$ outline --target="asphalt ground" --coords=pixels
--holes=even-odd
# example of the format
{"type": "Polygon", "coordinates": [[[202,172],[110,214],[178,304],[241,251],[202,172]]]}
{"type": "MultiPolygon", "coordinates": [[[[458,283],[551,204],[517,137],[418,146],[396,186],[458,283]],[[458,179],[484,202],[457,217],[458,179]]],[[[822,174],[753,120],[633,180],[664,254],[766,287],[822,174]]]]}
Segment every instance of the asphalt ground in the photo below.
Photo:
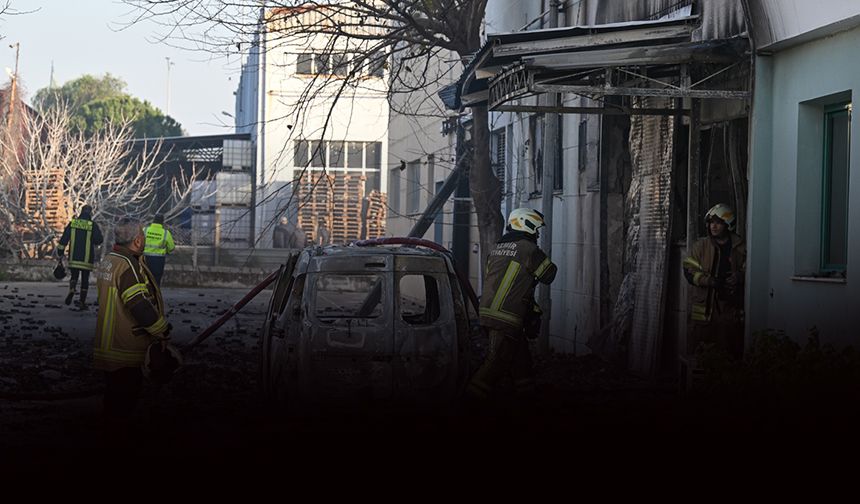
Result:
{"type": "MultiPolygon", "coordinates": [[[[401,449],[419,443],[434,447],[502,446],[514,439],[550,448],[559,442],[598,443],[634,440],[676,445],[695,439],[759,439],[786,434],[828,436],[857,434],[858,416],[853,398],[821,397],[786,404],[739,395],[681,397],[673,384],[644,381],[612,367],[593,356],[552,356],[534,359],[539,393],[528,400],[509,400],[479,404],[464,402],[442,405],[364,404],[332,409],[282,413],[262,405],[257,392],[258,345],[269,292],[262,293],[194,352],[187,355],[184,368],[169,384],[162,387],[146,384],[131,427],[120,433],[106,431],[101,414],[102,375],[90,368],[92,340],[96,317],[95,306],[83,311],[63,304],[67,284],[57,283],[11,283],[0,286],[0,464],[28,467],[73,461],[88,456],[133,455],[139,459],[215,461],[279,457],[286,449],[319,454],[357,444],[365,450],[401,449]]],[[[164,294],[175,343],[188,342],[247,292],[243,289],[166,288],[164,294]]]]}

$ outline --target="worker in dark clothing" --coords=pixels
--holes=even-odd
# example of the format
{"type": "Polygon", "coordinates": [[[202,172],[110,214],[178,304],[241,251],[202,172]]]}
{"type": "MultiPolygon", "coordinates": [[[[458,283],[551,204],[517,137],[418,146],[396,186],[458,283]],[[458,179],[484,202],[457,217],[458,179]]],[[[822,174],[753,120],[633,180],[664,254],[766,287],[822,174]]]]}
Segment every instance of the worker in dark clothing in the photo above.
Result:
{"type": "Polygon", "coordinates": [[[735,359],[741,359],[743,352],[744,320],[743,312],[744,298],[744,279],[746,251],[743,239],[733,232],[735,225],[734,211],[727,205],[717,204],[707,212],[705,220],[708,226],[708,236],[695,242],[688,257],[683,262],[684,274],[690,285],[690,315],[686,351],[687,359],[693,359],[698,348],[702,344],[714,346],[735,359]]]}
{"type": "Polygon", "coordinates": [[[468,390],[472,396],[480,399],[489,398],[498,382],[507,373],[511,373],[517,393],[526,395],[534,392],[534,381],[531,357],[528,346],[528,339],[536,338],[539,332],[541,312],[534,298],[536,283],[550,284],[556,276],[557,267],[537,245],[540,227],[545,225],[543,215],[538,211],[527,208],[518,208],[511,212],[505,233],[488,256],[483,285],[484,289],[480,303],[480,325],[489,334],[489,349],[484,363],[472,378],[468,390]]]}
{"type": "Polygon", "coordinates": [[[69,267],[71,275],[68,294],[65,299],[65,304],[70,305],[73,300],[79,275],[81,280],[81,288],[79,302],[79,306],[82,310],[87,308],[86,300],[89,286],[89,275],[93,269],[96,255],[95,248],[103,243],[103,236],[99,227],[92,219],[92,209],[90,205],[84,205],[77,219],[72,220],[65,228],[58,245],[57,250],[58,257],[62,262],[67,246],[69,250],[69,267]]]}
{"type": "Polygon", "coordinates": [[[286,216],[282,216],[279,223],[273,228],[273,248],[288,248],[289,237],[292,232],[289,222],[286,216]]]}
{"type": "Polygon", "coordinates": [[[289,222],[288,217],[284,216],[280,218],[280,223],[276,225],[273,231],[273,248],[281,248],[300,249],[307,246],[307,237],[305,231],[289,222]]]}

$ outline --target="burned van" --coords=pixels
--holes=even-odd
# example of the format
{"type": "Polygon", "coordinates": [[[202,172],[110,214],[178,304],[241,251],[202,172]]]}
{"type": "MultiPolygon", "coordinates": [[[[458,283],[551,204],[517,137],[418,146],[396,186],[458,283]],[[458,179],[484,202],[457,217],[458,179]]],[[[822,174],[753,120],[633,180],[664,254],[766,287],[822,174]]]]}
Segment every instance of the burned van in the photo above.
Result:
{"type": "Polygon", "coordinates": [[[362,242],[357,246],[312,247],[292,255],[282,267],[274,287],[263,332],[260,378],[264,395],[278,403],[378,400],[445,400],[455,397],[462,389],[469,375],[469,354],[471,330],[469,303],[475,299],[470,286],[457,275],[450,254],[436,244],[422,240],[391,238],[362,242]],[[424,248],[415,243],[431,245],[440,250],[424,248]],[[411,245],[396,245],[400,240],[411,245]]]}

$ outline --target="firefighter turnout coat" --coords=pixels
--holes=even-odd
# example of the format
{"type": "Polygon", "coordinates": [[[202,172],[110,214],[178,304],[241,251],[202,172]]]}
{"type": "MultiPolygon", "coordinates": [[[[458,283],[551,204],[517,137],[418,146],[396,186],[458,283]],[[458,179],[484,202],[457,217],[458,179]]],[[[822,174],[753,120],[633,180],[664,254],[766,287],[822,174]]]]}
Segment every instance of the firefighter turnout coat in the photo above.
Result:
{"type": "Polygon", "coordinates": [[[102,244],[103,240],[102,234],[98,225],[90,219],[80,217],[73,220],[65,227],[57,248],[60,257],[64,256],[67,245],[69,249],[69,267],[85,270],[93,270],[95,258],[95,246],[102,244]]]}
{"type": "Polygon", "coordinates": [[[527,233],[514,231],[506,233],[488,255],[480,307],[480,324],[487,328],[517,333],[522,330],[527,318],[540,314],[534,299],[534,291],[538,282],[548,284],[555,278],[557,267],[537,245],[535,237],[527,233]]]}
{"type": "Polygon", "coordinates": [[[99,308],[94,351],[94,368],[109,371],[125,367],[136,367],[143,364],[147,347],[164,333],[168,326],[164,316],[164,306],[161,293],[151,273],[139,256],[124,247],[117,246],[105,257],[95,271],[98,289],[99,308]]]}
{"type": "Polygon", "coordinates": [[[720,259],[720,249],[716,242],[710,237],[701,238],[693,244],[690,254],[683,262],[685,276],[690,284],[690,319],[696,324],[706,324],[711,321],[718,308],[724,310],[731,309],[738,310],[743,308],[743,287],[739,286],[730,294],[723,292],[721,286],[709,286],[710,278],[723,278],[731,273],[738,273],[742,278],[745,270],[746,248],[742,238],[732,232],[730,236],[731,244],[728,271],[719,271],[720,259]]]}

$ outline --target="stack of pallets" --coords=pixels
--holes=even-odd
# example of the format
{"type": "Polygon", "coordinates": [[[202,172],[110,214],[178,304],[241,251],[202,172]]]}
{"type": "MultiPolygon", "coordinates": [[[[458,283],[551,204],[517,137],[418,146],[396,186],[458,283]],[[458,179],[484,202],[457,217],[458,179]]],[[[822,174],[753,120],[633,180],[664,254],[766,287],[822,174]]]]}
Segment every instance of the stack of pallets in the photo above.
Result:
{"type": "Polygon", "coordinates": [[[348,243],[360,238],[362,221],[361,217],[362,199],[365,189],[366,179],[365,175],[337,174],[334,184],[334,198],[333,213],[331,223],[331,237],[333,243],[348,243]]]}
{"type": "Polygon", "coordinates": [[[69,202],[64,190],[63,179],[63,170],[51,170],[47,175],[36,177],[27,177],[25,211],[36,220],[44,219],[48,225],[55,230],[62,231],[70,219],[67,209],[69,202]],[[44,216],[42,215],[43,203],[44,201],[44,216]]]}
{"type": "Polygon", "coordinates": [[[387,214],[387,194],[381,192],[377,190],[373,190],[368,196],[366,215],[365,219],[366,225],[366,239],[378,238],[385,235],[385,226],[387,214]]]}
{"type": "Polygon", "coordinates": [[[312,242],[317,242],[317,219],[326,218],[328,222],[332,221],[334,202],[334,176],[318,172],[307,172],[301,178],[294,196],[299,208],[298,215],[298,224],[306,233],[312,242]]]}

